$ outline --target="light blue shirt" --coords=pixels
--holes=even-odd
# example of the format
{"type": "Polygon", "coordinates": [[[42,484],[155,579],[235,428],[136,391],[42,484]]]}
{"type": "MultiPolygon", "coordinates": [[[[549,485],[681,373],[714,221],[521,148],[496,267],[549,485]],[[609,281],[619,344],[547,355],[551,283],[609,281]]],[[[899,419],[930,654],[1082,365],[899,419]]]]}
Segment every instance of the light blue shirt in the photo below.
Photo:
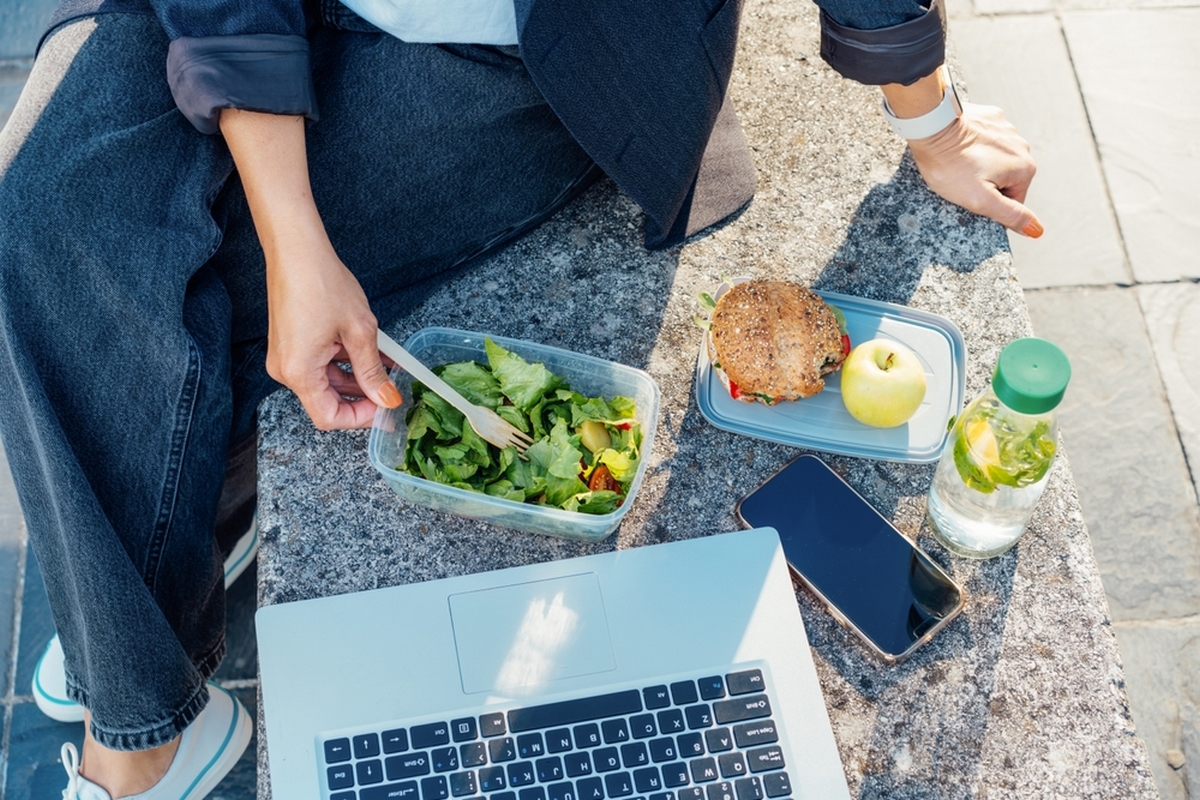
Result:
{"type": "Polygon", "coordinates": [[[341,0],[344,5],[372,24],[406,42],[423,43],[462,43],[504,45],[518,44],[513,0],[341,0]]]}

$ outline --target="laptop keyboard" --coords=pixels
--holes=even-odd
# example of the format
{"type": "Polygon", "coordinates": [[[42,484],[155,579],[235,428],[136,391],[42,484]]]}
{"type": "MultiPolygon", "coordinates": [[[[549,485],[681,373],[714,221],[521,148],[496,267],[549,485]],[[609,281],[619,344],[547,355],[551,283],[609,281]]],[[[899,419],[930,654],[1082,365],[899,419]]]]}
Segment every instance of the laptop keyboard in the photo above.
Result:
{"type": "Polygon", "coordinates": [[[780,800],[792,796],[780,734],[762,669],[746,669],[549,703],[406,726],[390,725],[373,730],[324,738],[319,745],[327,800],[697,800],[780,800]]]}

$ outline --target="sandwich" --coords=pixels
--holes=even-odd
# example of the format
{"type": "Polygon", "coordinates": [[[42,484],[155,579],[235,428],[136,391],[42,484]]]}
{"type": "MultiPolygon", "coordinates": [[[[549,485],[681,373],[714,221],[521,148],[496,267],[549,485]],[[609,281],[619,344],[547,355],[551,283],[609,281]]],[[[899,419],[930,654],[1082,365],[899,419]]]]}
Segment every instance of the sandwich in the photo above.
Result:
{"type": "Polygon", "coordinates": [[[807,287],[784,281],[756,279],[735,284],[717,299],[712,315],[708,338],[709,356],[717,375],[735,399],[772,405],[780,401],[792,401],[817,395],[824,387],[823,377],[839,368],[851,350],[843,316],[807,287]]]}

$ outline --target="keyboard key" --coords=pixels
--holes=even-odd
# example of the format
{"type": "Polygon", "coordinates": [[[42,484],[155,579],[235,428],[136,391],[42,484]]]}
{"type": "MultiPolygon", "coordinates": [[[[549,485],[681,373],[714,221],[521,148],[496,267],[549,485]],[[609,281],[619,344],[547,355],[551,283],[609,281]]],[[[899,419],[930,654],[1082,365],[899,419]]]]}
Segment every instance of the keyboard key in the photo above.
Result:
{"type": "Polygon", "coordinates": [[[359,785],[371,785],[384,782],[383,764],[377,759],[355,763],[357,780],[359,785]]]}
{"type": "Polygon", "coordinates": [[[418,784],[414,781],[406,781],[406,782],[390,784],[362,789],[359,793],[359,800],[418,800],[418,784]]]}
{"type": "Polygon", "coordinates": [[[680,706],[696,703],[699,698],[695,682],[690,680],[673,683],[670,685],[670,689],[672,700],[675,705],[680,706]]]}
{"type": "Polygon", "coordinates": [[[487,745],[483,742],[471,742],[460,746],[460,763],[463,768],[470,768],[483,765],[487,763],[487,745]]]}
{"type": "Polygon", "coordinates": [[[504,713],[490,713],[479,716],[480,730],[484,737],[492,737],[506,734],[507,731],[504,713]]]}
{"type": "Polygon", "coordinates": [[[688,769],[686,764],[682,762],[676,762],[672,764],[664,765],[661,769],[664,785],[669,788],[675,788],[687,785],[690,779],[688,769]]]}
{"type": "Polygon", "coordinates": [[[625,772],[606,775],[604,779],[605,789],[609,798],[619,798],[628,796],[634,794],[634,786],[631,775],[625,772]]]}
{"type": "Polygon", "coordinates": [[[451,729],[453,741],[457,743],[472,741],[478,737],[478,728],[477,723],[474,717],[459,718],[451,721],[451,729]]]}
{"type": "Polygon", "coordinates": [[[667,735],[684,732],[686,729],[682,712],[678,709],[669,709],[658,712],[657,716],[658,726],[662,734],[667,735]]]}
{"type": "Polygon", "coordinates": [[[660,763],[678,758],[678,751],[675,745],[674,739],[667,737],[653,740],[649,743],[649,747],[652,760],[656,763],[660,763]]]}
{"type": "Polygon", "coordinates": [[[658,769],[654,767],[645,767],[645,768],[634,770],[632,774],[636,790],[640,794],[648,794],[654,792],[662,791],[663,785],[658,769]]]}
{"type": "Polygon", "coordinates": [[[635,689],[597,696],[565,701],[510,711],[508,715],[509,729],[515,733],[561,725],[567,725],[635,713],[643,710],[640,693],[635,689]]]}
{"type": "Polygon", "coordinates": [[[502,763],[516,759],[517,755],[515,742],[512,737],[504,737],[499,739],[494,739],[488,742],[488,746],[489,756],[492,763],[502,763]]]}
{"type": "Polygon", "coordinates": [[[734,726],[733,731],[737,747],[746,748],[778,742],[778,734],[774,720],[767,720],[746,723],[734,726]]]}
{"type": "Polygon", "coordinates": [[[647,688],[643,690],[643,696],[645,703],[645,709],[650,710],[661,709],[669,706],[671,702],[668,688],[664,685],[660,685],[647,688]]]}
{"type": "Polygon", "coordinates": [[[411,741],[413,749],[425,749],[450,743],[449,725],[444,722],[437,722],[423,725],[411,726],[411,741]]]}
{"type": "Polygon", "coordinates": [[[737,800],[764,800],[763,786],[758,777],[753,776],[736,780],[735,785],[737,793],[737,800]]]}
{"type": "Polygon", "coordinates": [[[622,765],[627,769],[646,766],[650,763],[649,755],[645,744],[641,742],[634,742],[624,745],[620,748],[622,765]]]}
{"type": "Polygon", "coordinates": [[[787,772],[776,772],[763,776],[762,782],[766,795],[771,798],[783,797],[791,793],[792,790],[787,772]]]}
{"type": "Polygon", "coordinates": [[[547,790],[548,800],[577,800],[574,784],[570,782],[561,782],[552,784],[546,787],[547,790]]]}
{"type": "Polygon", "coordinates": [[[698,783],[705,783],[714,781],[718,779],[719,775],[715,759],[711,758],[702,758],[693,760],[688,764],[693,782],[698,783]]]}
{"type": "Polygon", "coordinates": [[[684,789],[680,789],[677,793],[678,800],[705,800],[705,793],[703,787],[689,787],[684,789]]]}
{"type": "Polygon", "coordinates": [[[407,732],[404,728],[383,731],[382,737],[382,747],[383,753],[389,755],[406,751],[409,748],[407,732]]]}
{"type": "Polygon", "coordinates": [[[372,758],[380,755],[380,746],[379,737],[374,733],[355,735],[352,739],[355,759],[361,759],[372,758]]]}
{"type": "Polygon", "coordinates": [[[537,758],[544,754],[544,746],[541,733],[532,733],[530,734],[524,734],[517,737],[517,750],[520,758],[537,758]]]}
{"type": "Polygon", "coordinates": [[[387,779],[393,781],[406,778],[429,774],[431,767],[430,761],[427,753],[420,752],[389,757],[384,762],[387,779]]]}
{"type": "Polygon", "coordinates": [[[534,766],[532,762],[526,761],[521,761],[507,765],[507,771],[508,783],[510,787],[516,787],[525,786],[534,783],[536,779],[534,766]]]}
{"type": "Polygon", "coordinates": [[[592,773],[592,766],[589,752],[575,752],[564,755],[563,759],[565,768],[566,775],[571,778],[584,776],[592,773]]]}
{"type": "Polygon", "coordinates": [[[449,796],[449,792],[446,777],[438,775],[420,780],[421,800],[445,800],[449,796]]]}
{"type": "Polygon", "coordinates": [[[713,711],[717,723],[723,725],[728,723],[763,718],[771,716],[771,710],[769,701],[766,695],[761,694],[748,697],[741,697],[722,701],[718,701],[713,704],[713,711]]]}
{"type": "Polygon", "coordinates": [[[674,793],[670,792],[663,792],[650,795],[648,800],[675,800],[674,793]]]}
{"type": "Polygon", "coordinates": [[[706,786],[706,800],[736,800],[735,795],[735,789],[732,783],[727,781],[722,781],[706,786]]]}
{"type": "Polygon", "coordinates": [[[725,687],[723,678],[719,675],[700,679],[698,683],[700,698],[704,700],[715,700],[725,697],[725,687]]]}
{"type": "Polygon", "coordinates": [[[430,751],[430,760],[434,772],[445,772],[459,770],[458,752],[456,748],[452,746],[451,747],[439,748],[430,751]]]}
{"type": "Polygon", "coordinates": [[[761,670],[755,669],[728,674],[725,678],[729,693],[734,696],[765,691],[765,685],[761,670]]]}
{"type": "Polygon", "coordinates": [[[579,800],[601,800],[605,797],[603,780],[599,777],[592,777],[590,778],[584,778],[576,782],[576,789],[579,800]]]}
{"type": "Polygon", "coordinates": [[[517,800],[517,796],[515,792],[511,791],[504,791],[498,793],[492,794],[489,800],[517,800]]]}
{"type": "Polygon", "coordinates": [[[621,768],[621,764],[618,749],[614,747],[597,748],[592,755],[594,767],[597,772],[610,772],[621,768]]]}
{"type": "Polygon", "coordinates": [[[478,781],[480,792],[489,793],[505,789],[507,786],[504,767],[487,767],[478,770],[478,781]]]}
{"type": "Polygon", "coordinates": [[[618,719],[606,720],[601,723],[601,728],[603,739],[606,744],[612,744],[624,742],[629,740],[630,736],[626,721],[619,717],[618,719]]]}
{"type": "Polygon", "coordinates": [[[576,747],[581,748],[595,747],[601,744],[602,740],[599,728],[594,722],[576,726],[573,730],[573,734],[576,747]]]}
{"type": "Polygon", "coordinates": [[[779,769],[785,766],[782,750],[776,744],[767,747],[751,750],[746,753],[746,757],[751,773],[757,773],[779,769]]]}
{"type": "Polygon", "coordinates": [[[538,781],[544,783],[561,780],[565,776],[561,759],[557,757],[553,757],[540,759],[535,762],[535,767],[538,777],[538,781]]]}
{"type": "Polygon", "coordinates": [[[743,756],[740,752],[732,752],[718,756],[718,764],[722,778],[737,778],[746,775],[746,765],[743,756]]]}
{"type": "Polygon", "coordinates": [[[518,794],[519,800],[546,800],[545,788],[538,786],[534,786],[521,789],[518,794]]]}
{"type": "Polygon", "coordinates": [[[634,739],[641,739],[651,737],[657,735],[657,727],[654,719],[654,715],[648,713],[633,716],[629,720],[630,731],[634,739]]]}
{"type": "Polygon", "coordinates": [[[691,731],[710,727],[713,725],[711,708],[706,704],[688,706],[685,710],[685,715],[688,727],[691,731]]]}
{"type": "Polygon", "coordinates": [[[568,728],[557,728],[546,732],[545,737],[545,743],[548,754],[564,752],[572,748],[572,741],[570,732],[568,728]]]}
{"type": "Polygon", "coordinates": [[[329,800],[356,800],[356,795],[352,790],[347,792],[338,792],[331,794],[329,800]]]}
{"type": "Polygon", "coordinates": [[[451,794],[455,797],[461,797],[475,794],[477,790],[476,777],[474,772],[469,771],[456,773],[449,776],[449,785],[451,794]]]}
{"type": "Polygon", "coordinates": [[[351,760],[351,741],[347,738],[340,738],[324,742],[324,746],[325,760],[327,764],[336,764],[351,760]]]}
{"type": "Polygon", "coordinates": [[[691,733],[680,736],[676,738],[678,749],[682,758],[690,758],[705,754],[702,735],[698,733],[691,733]]]}
{"type": "Polygon", "coordinates": [[[338,766],[330,767],[327,770],[327,778],[328,786],[331,791],[335,790],[348,788],[354,786],[354,773],[352,767],[347,764],[338,766]]]}
{"type": "Polygon", "coordinates": [[[704,737],[708,752],[713,753],[718,753],[732,750],[734,742],[730,729],[725,727],[721,727],[705,731],[704,737]]]}

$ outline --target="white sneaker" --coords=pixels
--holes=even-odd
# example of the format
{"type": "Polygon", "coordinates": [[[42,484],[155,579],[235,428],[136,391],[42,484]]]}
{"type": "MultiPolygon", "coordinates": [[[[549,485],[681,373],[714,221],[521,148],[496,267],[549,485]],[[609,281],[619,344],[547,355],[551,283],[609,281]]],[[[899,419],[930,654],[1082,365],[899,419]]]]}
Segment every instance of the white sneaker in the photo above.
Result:
{"type": "MultiPolygon", "coordinates": [[[[253,724],[247,711],[231,693],[209,682],[210,702],[182,734],[177,751],[167,773],[151,789],[123,800],[201,800],[213,790],[238,761],[251,739],[253,724]]],[[[73,744],[65,743],[61,751],[64,768],[68,776],[68,784],[62,795],[63,800],[113,800],[106,791],[79,774],[78,752],[73,744]]]]}
{"type": "MultiPolygon", "coordinates": [[[[57,633],[50,641],[35,667],[32,683],[32,691],[36,704],[45,715],[57,721],[68,723],[81,722],[84,718],[84,708],[68,697],[66,688],[64,656],[57,633]]],[[[258,551],[259,541],[257,526],[257,514],[255,514],[248,529],[238,541],[224,562],[225,587],[229,588],[253,561],[258,551]]]]}

